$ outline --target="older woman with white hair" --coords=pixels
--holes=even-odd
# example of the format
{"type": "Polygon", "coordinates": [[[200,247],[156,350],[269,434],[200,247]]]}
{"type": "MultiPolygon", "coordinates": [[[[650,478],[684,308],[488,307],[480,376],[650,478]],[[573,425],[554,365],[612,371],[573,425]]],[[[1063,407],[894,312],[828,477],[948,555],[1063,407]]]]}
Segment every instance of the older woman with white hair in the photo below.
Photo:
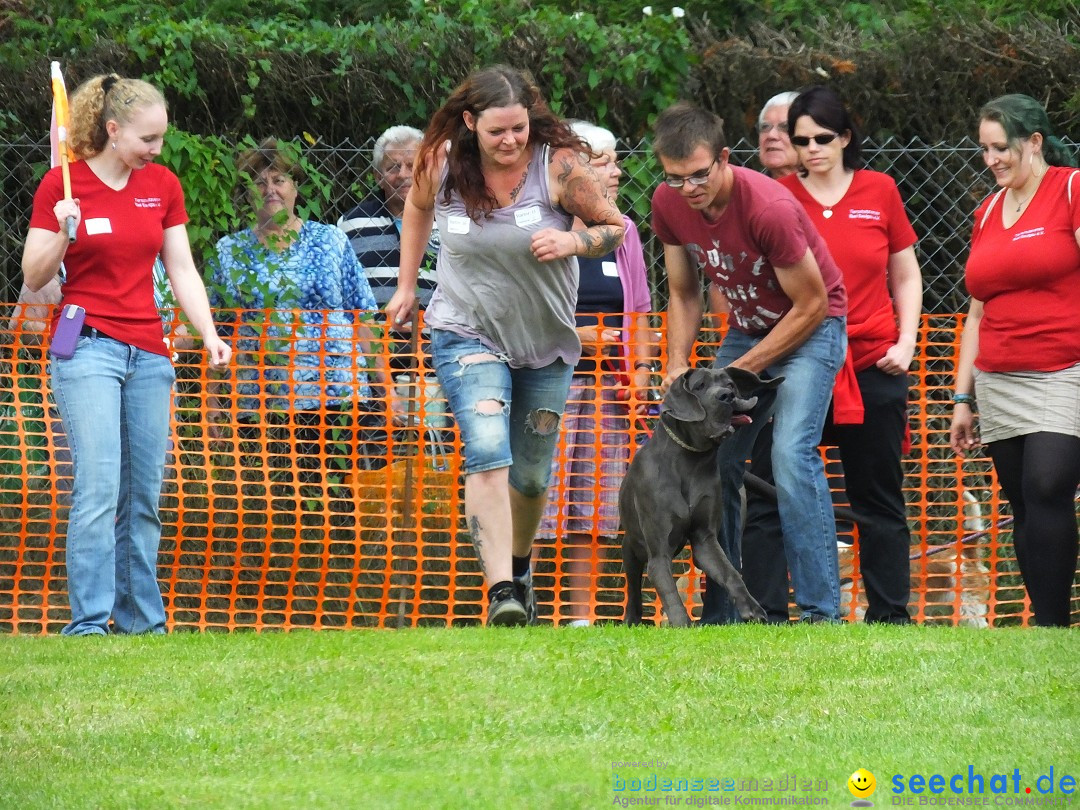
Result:
{"type": "MultiPolygon", "coordinates": [[[[552,618],[576,626],[589,625],[592,563],[595,537],[603,545],[613,545],[618,528],[617,494],[630,459],[630,410],[644,411],[655,345],[649,334],[650,293],[641,242],[636,226],[624,215],[626,236],[620,248],[601,258],[578,257],[580,280],[575,317],[583,348],[582,358],[575,369],[564,417],[566,453],[560,466],[556,461],[556,479],[541,528],[541,537],[555,537],[560,527],[563,535],[562,564],[556,583],[565,615],[552,618]]],[[[591,162],[613,201],[617,196],[622,173],[617,160],[615,135],[605,128],[583,121],[570,121],[573,131],[587,143],[594,155],[591,162]]]]}

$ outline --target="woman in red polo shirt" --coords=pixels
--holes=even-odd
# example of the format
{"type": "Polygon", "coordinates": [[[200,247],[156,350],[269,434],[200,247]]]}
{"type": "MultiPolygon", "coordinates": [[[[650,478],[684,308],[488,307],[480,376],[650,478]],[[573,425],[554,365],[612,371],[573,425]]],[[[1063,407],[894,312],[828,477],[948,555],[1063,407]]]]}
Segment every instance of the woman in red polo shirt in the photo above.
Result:
{"type": "Polygon", "coordinates": [[[901,462],[908,421],[908,371],[915,349],[922,304],[922,279],[914,248],[916,239],[894,181],[888,175],[862,168],[860,135],[840,97],[829,88],[817,86],[802,91],[788,109],[788,131],[801,166],[796,173],[779,179],[804,207],[843,273],[849,308],[847,325],[852,375],[838,377],[852,385],[836,387],[823,441],[838,447],[843,465],[847,495],[858,517],[860,569],[867,600],[866,622],[909,624],[910,573],[909,564],[910,543],[901,462]]]}
{"type": "Polygon", "coordinates": [[[1079,558],[1075,494],[1080,481],[1080,329],[1076,328],[1080,304],[1080,172],[1062,142],[1054,136],[1045,109],[1032,97],[1013,93],[991,101],[980,111],[979,138],[984,161],[1000,187],[975,212],[971,249],[964,277],[972,298],[963,333],[957,371],[951,438],[952,448],[962,456],[984,443],[1014,515],[1013,543],[1037,625],[1069,626],[1071,589],[1079,558]],[[973,421],[976,395],[979,405],[979,438],[973,421]]]}
{"type": "Polygon", "coordinates": [[[76,319],[64,324],[73,340],[63,350],[52,344],[51,388],[61,415],[75,466],[66,548],[66,561],[71,619],[63,634],[165,633],[166,616],[157,580],[157,553],[161,529],[158,508],[165,461],[174,373],[154,298],[153,265],[160,253],[176,299],[203,340],[211,367],[223,368],[232,350],[217,337],[202,280],[193,262],[186,229],[187,216],[179,179],[156,162],[169,121],[161,92],[147,82],[111,75],[96,76],[83,84],[72,96],[70,143],[79,160],[70,166],[72,199],[65,199],[60,168],[47,172],[36,193],[22,264],[27,288],[38,291],[57,275],[62,261],[67,271],[58,318],[85,311],[80,331],[76,319]],[[76,242],[69,243],[65,222],[76,220],[76,242]]]}

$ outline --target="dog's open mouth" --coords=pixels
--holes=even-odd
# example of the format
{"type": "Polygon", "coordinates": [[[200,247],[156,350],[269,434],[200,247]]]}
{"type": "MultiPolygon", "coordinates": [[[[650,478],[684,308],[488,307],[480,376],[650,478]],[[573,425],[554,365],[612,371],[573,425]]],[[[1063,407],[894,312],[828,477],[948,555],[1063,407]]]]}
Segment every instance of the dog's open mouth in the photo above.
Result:
{"type": "Polygon", "coordinates": [[[733,405],[733,410],[730,422],[732,427],[739,427],[748,425],[752,423],[752,419],[750,413],[757,404],[757,397],[751,397],[747,398],[735,397],[733,405]]]}

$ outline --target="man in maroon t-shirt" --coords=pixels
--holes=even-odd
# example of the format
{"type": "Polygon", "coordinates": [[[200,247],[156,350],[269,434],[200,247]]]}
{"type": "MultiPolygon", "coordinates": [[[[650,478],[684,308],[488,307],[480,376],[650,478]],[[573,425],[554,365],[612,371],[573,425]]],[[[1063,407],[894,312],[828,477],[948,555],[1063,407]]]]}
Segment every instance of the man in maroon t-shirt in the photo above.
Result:
{"type": "MultiPolygon", "coordinates": [[[[817,446],[838,369],[843,365],[846,348],[845,320],[847,303],[841,273],[802,206],[777,182],[757,172],[732,166],[719,117],[682,101],[661,113],[655,125],[654,148],[666,176],[653,195],[652,229],[663,244],[669,287],[667,384],[688,369],[691,351],[701,325],[703,280],[712,281],[730,302],[729,329],[715,360],[717,367],[735,366],[769,377],[784,377],[771,409],[774,420],[773,465],[785,545],[795,598],[804,621],[839,620],[839,578],[832,502],[817,446]]],[[[725,511],[720,543],[737,568],[741,562],[741,490],[745,465],[758,430],[770,416],[769,409],[755,415],[755,424],[741,429],[719,449],[725,511]]],[[[707,583],[701,622],[714,623],[734,620],[734,612],[718,585],[707,583]]]]}

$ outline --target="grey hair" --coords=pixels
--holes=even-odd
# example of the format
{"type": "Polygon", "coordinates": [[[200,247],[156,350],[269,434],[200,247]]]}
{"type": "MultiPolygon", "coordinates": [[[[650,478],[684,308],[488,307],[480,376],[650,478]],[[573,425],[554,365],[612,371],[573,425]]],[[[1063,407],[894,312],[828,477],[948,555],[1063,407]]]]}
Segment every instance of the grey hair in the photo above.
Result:
{"type": "Polygon", "coordinates": [[[373,164],[376,169],[381,171],[382,162],[387,148],[394,146],[402,146],[412,144],[419,145],[423,138],[423,132],[413,127],[405,125],[395,125],[385,130],[376,141],[373,152],[373,164]]]}
{"type": "Polygon", "coordinates": [[[578,137],[585,141],[593,152],[598,153],[607,149],[616,150],[617,139],[611,131],[598,125],[582,120],[572,120],[567,122],[573,131],[578,137]]]}
{"type": "Polygon", "coordinates": [[[799,95],[799,91],[786,91],[777,94],[770,98],[763,106],[759,114],[757,122],[759,126],[764,123],[764,117],[767,111],[773,107],[786,106],[790,106],[799,95]]]}

